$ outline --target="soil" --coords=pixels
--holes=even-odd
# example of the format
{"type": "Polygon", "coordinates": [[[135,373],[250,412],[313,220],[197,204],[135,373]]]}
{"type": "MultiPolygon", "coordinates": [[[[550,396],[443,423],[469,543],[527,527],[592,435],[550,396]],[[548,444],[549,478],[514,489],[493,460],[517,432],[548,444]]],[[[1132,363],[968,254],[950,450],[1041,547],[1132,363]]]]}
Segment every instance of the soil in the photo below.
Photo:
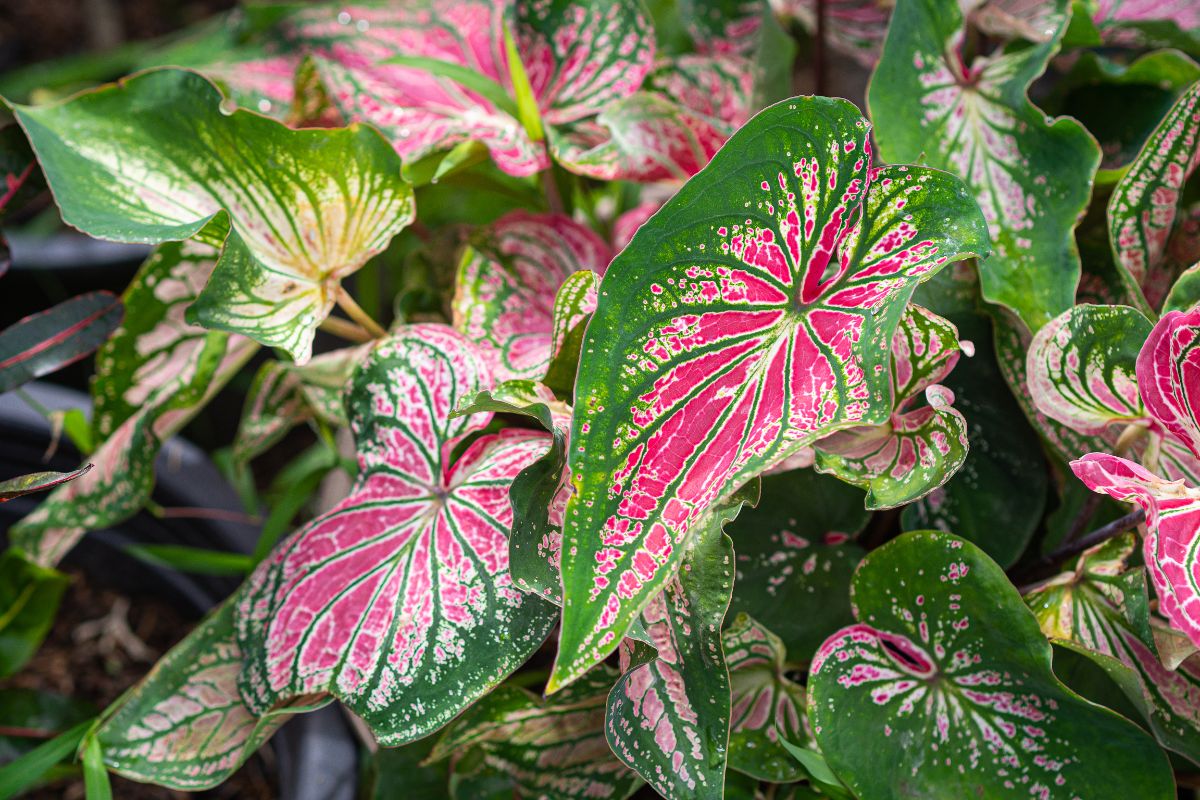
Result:
{"type": "MultiPolygon", "coordinates": [[[[196,621],[182,616],[177,610],[152,597],[131,598],[96,586],[81,572],[72,572],[73,581],[65,594],[54,626],[35,658],[17,675],[0,683],[0,687],[24,688],[48,691],[83,699],[102,709],[142,677],[155,660],[187,632],[196,621]]],[[[112,777],[113,797],[122,800],[182,800],[186,798],[204,798],[208,800],[268,800],[278,797],[278,788],[269,762],[273,760],[268,746],[217,789],[200,793],[184,793],[112,777]]],[[[84,800],[84,788],[82,778],[57,782],[22,795],[27,800],[84,800]]]]}

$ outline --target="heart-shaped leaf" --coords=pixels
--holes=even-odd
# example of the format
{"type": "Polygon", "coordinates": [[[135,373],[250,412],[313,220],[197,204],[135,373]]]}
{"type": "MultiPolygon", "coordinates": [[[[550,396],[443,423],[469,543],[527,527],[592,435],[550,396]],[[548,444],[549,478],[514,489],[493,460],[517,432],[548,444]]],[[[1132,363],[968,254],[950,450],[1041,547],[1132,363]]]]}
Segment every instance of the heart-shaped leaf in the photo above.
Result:
{"type": "Polygon", "coordinates": [[[491,414],[451,415],[464,399],[491,386],[492,378],[482,357],[464,337],[444,325],[413,325],[377,345],[354,377],[346,403],[358,448],[359,475],[347,499],[289,538],[250,578],[248,591],[238,607],[238,641],[245,658],[241,690],[251,710],[259,714],[292,697],[326,691],[335,695],[370,725],[381,743],[392,746],[419,739],[444,725],[523,663],[539,647],[556,619],[553,607],[514,588],[508,566],[508,536],[513,516],[507,495],[514,476],[546,452],[550,437],[535,431],[512,429],[474,439],[454,463],[449,460],[456,444],[487,425],[491,414]]]}
{"type": "Polygon", "coordinates": [[[609,745],[620,760],[639,773],[666,800],[681,798],[722,798],[730,732],[731,689],[722,644],[721,625],[730,600],[734,575],[732,543],[721,529],[753,495],[743,490],[702,520],[679,575],[648,603],[641,618],[653,649],[627,644],[622,652],[624,673],[609,695],[606,725],[609,745]]]}
{"type": "MultiPolygon", "coordinates": [[[[29,137],[66,222],[91,235],[111,240],[156,243],[197,236],[222,211],[232,223],[209,283],[188,313],[189,319],[208,327],[244,334],[264,344],[285,349],[300,363],[308,359],[315,329],[333,307],[342,278],[356,271],[414,218],[411,187],[400,177],[400,160],[378,133],[366,128],[291,130],[277,122],[243,110],[223,113],[221,95],[207,80],[192,72],[170,69],[147,72],[51,106],[14,106],[14,112],[29,137]],[[134,115],[140,122],[131,128],[126,122],[134,115]]],[[[217,244],[211,228],[205,240],[217,244]]]]}
{"type": "Polygon", "coordinates": [[[566,800],[582,797],[621,800],[633,794],[642,781],[615,758],[605,739],[604,724],[607,696],[617,676],[609,668],[600,667],[553,701],[544,701],[519,688],[502,685],[467,711],[447,729],[428,758],[431,762],[479,747],[488,766],[511,777],[514,791],[521,796],[566,800]]]}
{"type": "Polygon", "coordinates": [[[805,696],[803,688],[784,676],[785,650],[779,638],[748,616],[740,613],[722,636],[731,685],[731,709],[729,755],[729,767],[762,780],[777,782],[789,782],[802,779],[806,774],[784,748],[780,741],[801,742],[808,738],[803,723],[805,696]]]}
{"type": "Polygon", "coordinates": [[[1053,797],[1142,797],[1166,800],[1175,796],[1173,776],[1165,755],[1141,729],[1114,713],[1083,700],[1060,683],[1051,669],[1051,647],[1004,572],[974,545],[941,532],[913,532],[871,552],[854,576],[853,597],[859,622],[833,635],[821,648],[808,679],[809,715],[817,743],[836,774],[861,800],[902,796],[943,796],[1004,798],[1053,797]]]}
{"type": "Polygon", "coordinates": [[[329,696],[314,695],[256,716],[248,710],[239,695],[237,682],[242,658],[233,634],[234,597],[222,604],[167,653],[142,680],[107,710],[92,736],[100,745],[105,765],[114,772],[134,780],[185,791],[207,789],[222,783],[294,713],[313,710],[330,702],[329,696]]]}
{"type": "Polygon", "coordinates": [[[871,167],[868,124],[848,102],[822,98],[797,98],[771,107],[740,130],[709,164],[644,225],[607,270],[581,355],[570,454],[573,488],[564,530],[563,586],[566,598],[560,647],[549,690],[566,684],[609,654],[643,606],[673,578],[686,547],[691,523],[737,487],[816,439],[843,428],[886,421],[892,410],[888,348],[912,290],[947,262],[988,251],[985,223],[960,181],[945,173],[917,167],[871,167]]]}
{"type": "MultiPolygon", "coordinates": [[[[586,312],[578,306],[573,314],[564,309],[556,317],[557,293],[571,275],[580,269],[602,274],[612,256],[608,246],[590,229],[562,215],[542,215],[515,210],[489,227],[464,253],[459,268],[453,305],[454,325],[482,350],[498,380],[542,379],[563,341],[580,319],[569,319],[586,312]]],[[[588,295],[585,287],[573,285],[567,302],[584,299],[588,295]]]]}
{"type": "Polygon", "coordinates": [[[1178,258],[1171,241],[1182,221],[1179,214],[1183,196],[1183,187],[1200,160],[1200,81],[1184,91],[1145,143],[1111,196],[1108,206],[1109,236],[1116,261],[1142,286],[1149,304],[1158,307],[1177,276],[1184,269],[1191,266],[1200,254],[1193,252],[1178,258]]]}
{"type": "Polygon", "coordinates": [[[964,62],[963,10],[955,0],[901,0],[893,14],[888,41],[870,85],[869,100],[883,157],[895,161],[912,161],[925,154],[925,162],[963,176],[978,199],[991,231],[996,253],[980,267],[984,297],[1010,307],[1033,331],[1072,305],[1081,269],[1072,231],[1088,202],[1092,177],[1099,161],[1099,147],[1081,124],[1070,118],[1050,120],[1026,98],[1026,90],[1056,51],[1070,16],[1070,0],[1055,0],[1044,22],[1050,34],[1044,41],[964,62]]]}
{"type": "Polygon", "coordinates": [[[762,478],[760,500],[755,507],[745,509],[728,528],[737,554],[737,572],[730,614],[746,614],[772,631],[784,642],[789,660],[806,663],[829,634],[852,621],[848,592],[851,575],[866,551],[852,540],[866,525],[871,515],[865,509],[861,490],[804,468],[762,478]]]}
{"type": "Polygon", "coordinates": [[[1135,422],[1145,416],[1135,373],[1138,353],[1150,332],[1151,324],[1138,310],[1124,306],[1079,305],[1055,318],[1035,335],[1028,352],[1027,377],[1031,397],[1039,411],[1083,434],[1105,436],[1111,424],[1135,422]]]}
{"type": "Polygon", "coordinates": [[[1188,659],[1173,670],[1164,665],[1155,642],[1144,573],[1141,569],[1127,570],[1127,562],[1135,546],[1133,537],[1126,534],[1082,555],[1076,568],[1048,582],[1045,586],[1027,594],[1025,599],[1048,637],[1093,659],[1120,686],[1145,717],[1156,737],[1163,745],[1195,761],[1200,758],[1200,719],[1192,699],[1200,690],[1200,665],[1188,659]]]}

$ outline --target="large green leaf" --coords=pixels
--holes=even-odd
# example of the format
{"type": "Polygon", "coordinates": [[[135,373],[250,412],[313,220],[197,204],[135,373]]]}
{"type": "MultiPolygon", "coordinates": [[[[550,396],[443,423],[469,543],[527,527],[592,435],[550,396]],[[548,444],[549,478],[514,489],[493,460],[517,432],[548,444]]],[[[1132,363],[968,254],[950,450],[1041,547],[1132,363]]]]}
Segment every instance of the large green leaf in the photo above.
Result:
{"type": "Polygon", "coordinates": [[[851,575],[865,552],[853,539],[871,518],[864,506],[862,490],[804,468],[762,478],[760,499],[756,507],[745,509],[728,528],[737,554],[737,576],[729,613],[747,614],[777,635],[786,647],[789,660],[807,663],[827,636],[852,620],[848,591],[851,575]]]}
{"type": "Polygon", "coordinates": [[[1195,659],[1186,660],[1173,669],[1164,664],[1155,640],[1155,626],[1166,627],[1151,616],[1144,569],[1127,570],[1127,561],[1136,548],[1133,535],[1124,535],[1082,555],[1074,569],[1051,580],[1025,597],[1046,635],[1092,659],[1117,683],[1146,719],[1157,738],[1165,746],[1200,764],[1200,710],[1193,699],[1200,693],[1200,666],[1195,659]]]}
{"type": "Polygon", "coordinates": [[[223,603],[166,654],[141,681],[106,710],[97,729],[89,737],[100,745],[104,763],[113,771],[132,779],[186,791],[210,788],[222,783],[294,713],[316,709],[332,700],[328,695],[305,697],[256,717],[244,704],[237,688],[242,656],[234,639],[233,616],[236,597],[223,603]]]}
{"type": "Polygon", "coordinates": [[[564,526],[563,586],[566,598],[559,652],[549,690],[565,685],[611,652],[638,613],[672,579],[687,548],[690,526],[724,496],[817,438],[854,425],[883,423],[892,411],[888,347],[914,287],[949,262],[988,250],[986,224],[961,182],[946,173],[918,167],[871,167],[869,126],[849,102],[823,98],[797,98],[769,108],[736,133],[711,162],[642,227],[606,272],[583,346],[570,448],[573,489],[564,526]]]}
{"type": "Polygon", "coordinates": [[[605,738],[604,724],[607,695],[617,677],[611,669],[601,666],[560,696],[546,702],[517,687],[502,685],[458,718],[440,738],[428,759],[433,762],[475,747],[482,751],[485,765],[509,776],[516,796],[566,800],[577,798],[597,798],[601,800],[624,800],[640,786],[642,781],[615,758],[605,738]]]}
{"type": "Polygon", "coordinates": [[[884,52],[870,84],[869,101],[883,157],[897,162],[924,159],[930,165],[947,169],[965,178],[977,198],[991,230],[996,253],[980,267],[984,297],[1012,308],[1033,331],[1072,305],[1081,270],[1072,230],[1086,205],[1100,154],[1094,140],[1080,124],[1069,118],[1050,120],[1026,98],[1026,91],[1055,52],[1070,15],[1070,0],[1055,0],[1045,15],[1046,40],[1025,47],[1015,46],[972,61],[964,53],[964,13],[956,0],[900,0],[894,12],[884,52]]]}
{"type": "Polygon", "coordinates": [[[0,557],[0,679],[18,672],[37,650],[53,623],[61,597],[70,581],[68,576],[53,569],[33,563],[19,548],[9,547],[0,557]]]}
{"type": "Polygon", "coordinates": [[[1085,701],[1059,682],[1051,669],[1052,649],[1005,573],[976,546],[940,531],[908,533],[870,554],[854,576],[853,594],[858,622],[833,635],[822,647],[808,680],[809,714],[816,740],[834,773],[862,800],[934,796],[1006,798],[1175,798],[1173,775],[1164,753],[1135,725],[1108,710],[1085,701]]]}
{"type": "Polygon", "coordinates": [[[211,328],[242,333],[262,343],[284,349],[300,362],[309,358],[314,331],[334,305],[341,278],[355,271],[413,219],[412,190],[400,175],[400,159],[377,132],[367,128],[293,130],[244,109],[225,114],[220,93],[206,80],[193,72],[166,69],[147,72],[51,106],[14,106],[14,112],[30,139],[66,222],[93,236],[120,241],[157,243],[191,238],[224,211],[232,224],[211,279],[189,312],[189,318],[211,328]]]}

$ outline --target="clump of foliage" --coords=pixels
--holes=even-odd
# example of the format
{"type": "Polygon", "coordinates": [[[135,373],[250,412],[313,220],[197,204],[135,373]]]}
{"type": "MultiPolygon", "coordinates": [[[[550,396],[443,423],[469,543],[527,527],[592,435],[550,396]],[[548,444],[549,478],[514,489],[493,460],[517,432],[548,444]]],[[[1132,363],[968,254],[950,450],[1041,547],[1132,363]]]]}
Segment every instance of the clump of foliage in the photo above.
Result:
{"type": "MultiPolygon", "coordinates": [[[[156,452],[265,348],[228,462],[237,477],[299,425],[315,431],[315,445],[291,466],[242,584],[111,709],[0,772],[5,789],[78,748],[91,789],[102,794],[108,772],[184,790],[218,785],[290,717],[337,701],[370,730],[381,796],[390,778],[452,797],[628,797],[645,787],[665,797],[814,797],[1169,798],[1200,775],[1200,193],[1200,10],[1190,3],[898,0],[893,9],[869,2],[642,2],[638,0],[413,0],[406,3],[257,7],[151,57],[144,72],[54,103],[11,105],[4,154],[11,196],[29,176],[44,175],[66,223],[94,237],[157,246],[125,293],[120,326],[102,301],[87,322],[98,351],[87,471],[68,476],[10,535],[14,598],[43,590],[42,618],[0,628],[2,670],[15,671],[44,634],[62,578],[53,567],[87,531],[121,522],[149,502],[156,452]],[[792,95],[792,39],[812,30],[871,70],[866,116],[848,100],[792,95]],[[305,522],[305,499],[325,476],[344,470],[354,478],[343,499],[305,522]],[[344,342],[313,354],[318,330],[344,342]]],[[[45,325],[0,348],[44,353],[45,325]]]]}

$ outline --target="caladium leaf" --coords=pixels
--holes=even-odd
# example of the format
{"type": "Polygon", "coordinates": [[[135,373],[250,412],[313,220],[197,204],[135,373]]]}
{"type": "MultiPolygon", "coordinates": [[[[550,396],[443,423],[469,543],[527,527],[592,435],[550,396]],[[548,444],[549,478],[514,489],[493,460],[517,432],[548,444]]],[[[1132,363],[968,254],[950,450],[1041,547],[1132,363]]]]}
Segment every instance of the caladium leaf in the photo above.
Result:
{"type": "Polygon", "coordinates": [[[647,80],[646,89],[668,98],[692,112],[721,122],[736,128],[745,123],[753,111],[755,80],[755,68],[749,60],[733,56],[717,57],[697,55],[685,55],[669,59],[659,64],[647,80]]]}
{"type": "Polygon", "coordinates": [[[749,478],[768,469],[816,439],[845,427],[885,422],[892,410],[887,350],[914,287],[946,263],[987,250],[986,224],[960,182],[948,174],[916,167],[871,168],[867,121],[847,101],[799,97],[771,107],[738,132],[708,165],[643,226],[605,274],[595,315],[587,328],[577,383],[570,458],[574,494],[568,503],[564,537],[563,585],[566,598],[559,652],[549,690],[566,684],[610,653],[641,608],[671,580],[686,549],[691,523],[749,478]]]}
{"type": "Polygon", "coordinates": [[[277,122],[243,110],[223,113],[221,94],[204,78],[186,70],[150,71],[48,107],[13,106],[15,114],[28,135],[66,222],[91,235],[112,240],[155,243],[186,239],[198,234],[218,215],[227,216],[232,224],[210,281],[187,314],[206,327],[236,332],[287,351],[300,363],[309,358],[314,330],[333,308],[342,277],[354,272],[414,218],[411,187],[401,178],[399,157],[376,132],[366,128],[291,130],[277,122]],[[131,129],[124,121],[136,113],[140,124],[131,129]]]}
{"type": "Polygon", "coordinates": [[[638,772],[656,792],[669,800],[680,798],[722,798],[730,731],[731,694],[729,675],[723,652],[721,625],[729,603],[734,578],[733,545],[721,529],[753,495],[743,490],[698,523],[698,530],[686,555],[684,568],[647,604],[641,618],[656,655],[648,660],[639,657],[649,649],[625,645],[621,654],[624,673],[609,695],[606,723],[608,742],[618,759],[638,772]]]}
{"type": "Polygon", "coordinates": [[[486,356],[497,380],[542,379],[553,357],[584,311],[578,304],[587,299],[586,285],[573,284],[565,301],[577,304],[573,311],[564,307],[556,316],[557,294],[568,278],[579,269],[602,274],[612,256],[607,244],[588,228],[562,215],[543,215],[514,210],[493,224],[465,251],[460,263],[453,305],[454,326],[476,344],[486,356]]]}
{"type": "Polygon", "coordinates": [[[0,481],[0,503],[33,493],[47,490],[66,482],[80,477],[91,469],[91,465],[86,465],[79,469],[69,472],[61,472],[47,471],[31,473],[0,481]]]}
{"type": "Polygon", "coordinates": [[[853,621],[849,600],[849,579],[865,552],[853,539],[866,525],[871,515],[864,508],[862,490],[804,468],[762,478],[760,500],[756,507],[745,509],[728,528],[737,554],[737,572],[730,614],[746,614],[767,627],[783,641],[790,661],[807,663],[828,634],[853,621]]]}
{"type": "Polygon", "coordinates": [[[1122,688],[1144,716],[1161,744],[1194,760],[1200,759],[1200,718],[1192,699],[1200,689],[1200,670],[1194,662],[1185,661],[1175,669],[1164,664],[1155,641],[1144,574],[1141,568],[1126,572],[1128,559],[1135,547],[1133,536],[1127,535],[1111,540],[1081,556],[1075,569],[1049,581],[1046,585],[1026,595],[1025,600],[1039,621],[1044,633],[1055,641],[1093,659],[1122,688]]]}
{"type": "Polygon", "coordinates": [[[1145,416],[1135,371],[1138,353],[1152,326],[1141,312],[1126,306],[1079,305],[1056,317],[1034,336],[1027,358],[1027,379],[1032,401],[1040,412],[1083,434],[1101,437],[1109,432],[1109,425],[1139,421],[1145,416]]]}
{"type": "Polygon", "coordinates": [[[1181,481],[1166,481],[1132,461],[1102,453],[1093,453],[1071,463],[1075,475],[1089,488],[1124,502],[1135,502],[1145,510],[1147,534],[1144,543],[1145,562],[1159,599],[1159,610],[1174,627],[1186,634],[1195,643],[1200,645],[1200,560],[1196,556],[1197,531],[1200,526],[1200,490],[1188,487],[1181,481]]]}
{"type": "Polygon", "coordinates": [[[545,383],[552,390],[565,397],[572,397],[585,328],[596,306],[599,278],[596,272],[589,270],[582,270],[574,273],[564,281],[555,298],[551,339],[551,360],[546,369],[545,383]]]}
{"type": "Polygon", "coordinates": [[[1112,194],[1108,206],[1109,236],[1116,260],[1142,287],[1150,304],[1158,308],[1177,275],[1196,260],[1185,256],[1182,264],[1175,259],[1169,241],[1186,216],[1180,216],[1184,185],[1200,161],[1200,81],[1184,91],[1145,143],[1112,194]]]}
{"type": "Polygon", "coordinates": [[[1060,683],[1051,669],[1051,647],[1002,570],[974,545],[940,532],[910,532],[870,553],[854,576],[853,595],[858,623],[836,633],[822,646],[808,679],[809,715],[816,741],[837,776],[862,800],[895,797],[896,792],[1004,798],[1127,796],[1173,798],[1174,778],[1164,753],[1139,728],[1110,711],[1083,700],[1060,683]]]}
{"type": "Polygon", "coordinates": [[[10,547],[0,555],[0,678],[6,678],[18,672],[36,652],[54,622],[61,597],[70,582],[69,576],[51,568],[34,563],[20,548],[10,547]]]}
{"type": "Polygon", "coordinates": [[[1163,316],[1150,332],[1137,359],[1136,372],[1140,392],[1147,411],[1170,435],[1196,455],[1200,455],[1200,309],[1187,312],[1171,312],[1163,316]]]}
{"type": "Polygon", "coordinates": [[[953,408],[954,392],[938,384],[954,367],[962,351],[954,324],[918,306],[910,306],[892,340],[892,384],[896,407],[891,417],[884,425],[853,428],[836,433],[816,443],[816,469],[867,489],[866,506],[871,509],[895,507],[914,501],[944,484],[962,465],[968,454],[965,418],[953,408]],[[913,407],[921,392],[925,395],[926,406],[913,407]]]}
{"type": "Polygon", "coordinates": [[[492,379],[484,360],[464,337],[444,325],[413,325],[380,343],[355,374],[346,402],[358,448],[359,475],[347,499],[287,539],[250,577],[248,591],[238,607],[238,641],[245,658],[241,690],[251,710],[259,714],[292,697],[329,691],[369,724],[382,744],[392,746],[419,739],[441,727],[523,663],[540,645],[556,619],[553,607],[513,587],[508,568],[508,535],[513,517],[507,494],[513,478],[548,449],[549,435],[515,428],[474,439],[454,464],[448,460],[456,444],[487,425],[491,414],[451,415],[465,398],[490,387],[492,379]]]}
{"type": "Polygon", "coordinates": [[[1092,19],[1098,33],[1106,44],[1128,47],[1168,46],[1181,48],[1195,56],[1200,49],[1200,11],[1188,0],[1094,0],[1092,19]]]}
{"type": "Polygon", "coordinates": [[[804,743],[808,738],[803,722],[805,696],[803,688],[785,676],[785,649],[779,638],[748,616],[740,613],[722,636],[731,686],[731,708],[729,752],[729,767],[762,780],[777,782],[791,782],[806,777],[795,760],[781,745],[781,740],[804,743]]]}
{"type": "Polygon", "coordinates": [[[233,455],[236,460],[244,463],[264,452],[280,441],[290,428],[316,418],[326,425],[337,427],[348,425],[342,401],[342,395],[354,369],[367,353],[370,346],[362,345],[329,352],[316,356],[305,365],[295,365],[276,360],[269,361],[261,367],[247,396],[234,444],[233,455]]]}
{"type": "MultiPolygon", "coordinates": [[[[826,3],[826,35],[831,46],[841,52],[852,57],[865,67],[873,67],[878,60],[887,32],[894,4],[881,0],[833,0],[826,3]]],[[[810,34],[817,35],[817,0],[769,0],[770,6],[779,16],[798,20],[810,34]]]]}
{"type": "Polygon", "coordinates": [[[570,800],[581,797],[620,800],[630,796],[643,782],[615,758],[606,741],[604,725],[607,696],[618,676],[610,669],[602,665],[562,695],[546,702],[517,687],[503,685],[474,705],[446,730],[428,758],[433,762],[470,748],[480,748],[485,765],[510,777],[517,796],[570,800]]]}
{"type": "Polygon", "coordinates": [[[74,297],[49,309],[26,317],[0,332],[0,393],[10,391],[27,382],[55,371],[88,355],[104,342],[120,322],[123,314],[122,303],[108,291],[97,291],[74,297]]]}
{"type": "Polygon", "coordinates": [[[1080,123],[1068,118],[1050,120],[1026,98],[1026,90],[1055,52],[1070,15],[1070,0],[1055,0],[1048,18],[1052,33],[1042,42],[966,62],[962,53],[964,16],[959,3],[946,0],[939,2],[902,2],[895,9],[884,52],[870,84],[869,99],[883,158],[893,161],[911,161],[926,153],[925,162],[963,176],[978,200],[991,230],[996,253],[980,267],[984,297],[1013,309],[1033,331],[1072,305],[1081,270],[1072,230],[1086,206],[1100,154],[1096,143],[1080,123]]]}
{"type": "Polygon", "coordinates": [[[34,511],[11,529],[12,541],[45,565],[56,564],[85,532],[111,525],[135,514],[150,496],[154,481],[154,462],[161,444],[182,429],[233,376],[258,348],[251,340],[217,331],[204,331],[183,321],[183,309],[196,295],[217,257],[216,248],[195,241],[163,244],[142,267],[122,298],[131,313],[97,355],[97,376],[92,386],[95,403],[93,430],[102,444],[89,457],[95,468],[79,478],[58,488],[34,511]]]}
{"type": "Polygon", "coordinates": [[[222,783],[294,713],[313,710],[331,701],[326,694],[307,697],[257,716],[249,711],[239,695],[238,680],[242,660],[233,631],[235,597],[223,603],[159,660],[150,672],[106,711],[92,736],[99,744],[107,768],[130,779],[185,791],[207,789],[222,783]]]}

